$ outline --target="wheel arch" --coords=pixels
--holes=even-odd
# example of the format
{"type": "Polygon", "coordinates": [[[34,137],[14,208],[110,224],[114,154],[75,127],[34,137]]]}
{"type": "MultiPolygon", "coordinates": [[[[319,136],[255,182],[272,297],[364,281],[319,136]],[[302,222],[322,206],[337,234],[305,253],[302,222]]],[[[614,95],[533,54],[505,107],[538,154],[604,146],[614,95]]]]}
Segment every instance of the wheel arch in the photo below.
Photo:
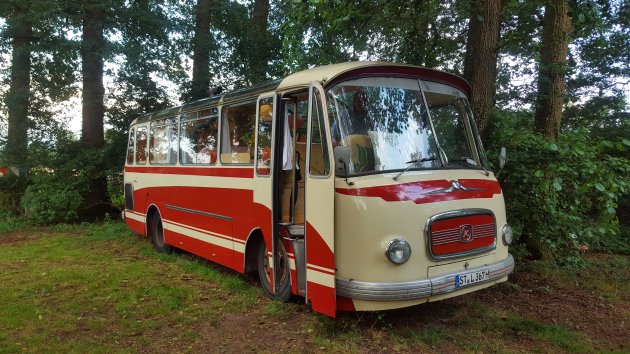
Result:
{"type": "Polygon", "coordinates": [[[157,213],[160,217],[161,219],[161,213],[158,208],[156,204],[150,204],[148,208],[147,209],[145,227],[145,236],[149,238],[153,237],[152,236],[151,231],[151,225],[153,216],[157,213]]]}
{"type": "Polygon", "coordinates": [[[257,271],[257,251],[260,244],[265,242],[263,232],[258,228],[251,231],[246,241],[244,260],[244,273],[251,273],[257,271]]]}

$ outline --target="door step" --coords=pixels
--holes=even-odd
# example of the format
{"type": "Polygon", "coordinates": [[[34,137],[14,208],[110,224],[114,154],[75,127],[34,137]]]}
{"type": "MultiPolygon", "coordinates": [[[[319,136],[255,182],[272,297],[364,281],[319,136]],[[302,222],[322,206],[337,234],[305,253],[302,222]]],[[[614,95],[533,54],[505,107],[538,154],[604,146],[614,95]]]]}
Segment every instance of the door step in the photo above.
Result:
{"type": "MultiPolygon", "coordinates": [[[[286,229],[292,238],[299,238],[304,236],[305,232],[305,228],[304,224],[296,224],[280,223],[280,226],[286,229]]],[[[285,234],[285,238],[289,236],[285,234]]]]}

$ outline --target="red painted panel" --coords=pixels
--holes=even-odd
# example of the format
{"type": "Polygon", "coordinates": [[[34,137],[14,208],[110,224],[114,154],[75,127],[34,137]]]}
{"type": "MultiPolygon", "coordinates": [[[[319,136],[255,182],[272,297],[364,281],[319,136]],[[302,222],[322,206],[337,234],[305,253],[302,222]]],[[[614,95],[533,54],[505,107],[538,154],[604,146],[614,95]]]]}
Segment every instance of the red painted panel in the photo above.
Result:
{"type": "Polygon", "coordinates": [[[450,188],[453,182],[446,180],[440,180],[413,182],[400,184],[360,188],[337,188],[336,192],[341,194],[354,196],[371,197],[378,197],[388,202],[403,201],[411,201],[417,204],[477,198],[491,198],[496,194],[501,194],[501,188],[497,181],[478,179],[461,179],[457,181],[466,188],[474,188],[480,190],[454,190],[450,192],[440,192],[438,191],[450,188]]]}
{"type": "MultiPolygon", "coordinates": [[[[323,271],[307,265],[313,265],[329,269],[328,274],[335,275],[334,253],[324,241],[322,237],[312,225],[307,220],[305,233],[306,241],[306,254],[307,267],[315,271],[323,271]]],[[[307,276],[307,301],[309,301],[313,310],[327,315],[332,317],[336,317],[336,303],[335,299],[336,295],[335,289],[309,281],[307,276]]]]}
{"type": "Polygon", "coordinates": [[[354,304],[352,299],[341,296],[337,296],[336,299],[337,306],[337,310],[342,311],[356,311],[354,304]]]}
{"type": "MultiPolygon", "coordinates": [[[[227,238],[234,237],[236,242],[244,243],[253,230],[260,229],[266,238],[271,234],[271,211],[266,207],[253,201],[253,191],[248,189],[237,189],[202,187],[167,186],[136,189],[134,193],[136,207],[143,212],[147,211],[148,204],[156,204],[159,208],[163,219],[173,222],[216,233],[227,236],[227,238]],[[165,207],[168,205],[197,212],[184,211],[165,207]],[[208,213],[230,218],[233,220],[208,215],[202,213],[208,213]]],[[[231,249],[229,256],[221,257],[213,256],[208,259],[240,271],[244,271],[244,255],[236,255],[231,249]]],[[[171,242],[170,238],[166,237],[166,242],[176,247],[181,246],[171,242]]],[[[201,252],[192,250],[196,255],[201,252]]],[[[204,244],[209,245],[202,241],[198,241],[204,244]]],[[[201,253],[202,257],[207,257],[201,253]]]]}
{"type": "Polygon", "coordinates": [[[292,269],[290,270],[291,282],[291,288],[292,294],[296,295],[298,294],[297,283],[297,271],[292,269]]]}
{"type": "Polygon", "coordinates": [[[139,190],[134,189],[133,194],[134,204],[133,206],[135,211],[142,213],[146,213],[148,208],[149,204],[147,203],[148,193],[147,189],[143,189],[139,190]]]}
{"type": "Polygon", "coordinates": [[[308,297],[311,302],[311,306],[314,311],[327,315],[331,317],[336,317],[336,312],[335,289],[311,282],[307,282],[308,297]],[[315,301],[319,299],[326,299],[324,300],[332,299],[332,301],[315,301]]]}
{"type": "Polygon", "coordinates": [[[308,254],[307,255],[307,263],[327,268],[334,272],[335,266],[334,259],[334,255],[332,251],[324,241],[321,236],[313,226],[307,221],[306,224],[306,245],[308,254]]]}
{"type": "Polygon", "coordinates": [[[130,218],[126,218],[125,221],[131,230],[143,236],[147,236],[145,234],[145,224],[139,221],[130,218]]]}
{"type": "MultiPolygon", "coordinates": [[[[247,190],[219,188],[170,186],[166,187],[156,187],[139,189],[135,190],[134,197],[138,200],[149,198],[144,204],[154,203],[158,205],[163,218],[190,226],[223,234],[231,237],[233,233],[230,220],[192,212],[183,211],[167,207],[183,208],[202,213],[207,213],[234,219],[251,219],[257,217],[250,213],[253,203],[253,190],[247,190]]],[[[241,234],[239,238],[243,240],[248,236],[241,234]]]]}
{"type": "MultiPolygon", "coordinates": [[[[229,220],[193,213],[165,207],[164,211],[168,216],[168,220],[196,228],[210,231],[216,234],[212,236],[224,238],[231,240],[232,234],[232,222],[229,220]]],[[[189,204],[182,204],[180,200],[177,205],[191,205],[189,204]]]]}
{"type": "Polygon", "coordinates": [[[233,265],[232,249],[228,249],[207,243],[203,241],[180,234],[169,230],[165,230],[165,240],[168,240],[168,243],[184,250],[217,263],[236,269],[233,265]]]}
{"type": "Polygon", "coordinates": [[[126,166],[124,170],[126,172],[145,173],[168,174],[188,175],[209,176],[225,177],[246,178],[253,178],[253,168],[248,167],[244,168],[212,167],[193,167],[171,166],[126,166]]]}

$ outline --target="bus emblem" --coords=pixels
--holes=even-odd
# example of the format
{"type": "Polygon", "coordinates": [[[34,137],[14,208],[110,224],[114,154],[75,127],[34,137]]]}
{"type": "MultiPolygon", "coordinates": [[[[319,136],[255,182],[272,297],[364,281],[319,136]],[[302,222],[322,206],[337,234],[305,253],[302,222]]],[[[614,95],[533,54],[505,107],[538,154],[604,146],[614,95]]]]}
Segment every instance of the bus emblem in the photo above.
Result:
{"type": "Polygon", "coordinates": [[[474,236],[473,235],[473,229],[472,225],[469,224],[460,226],[460,238],[461,242],[467,243],[473,240],[474,236]]]}
{"type": "Polygon", "coordinates": [[[448,188],[444,188],[436,190],[426,193],[427,194],[449,193],[450,193],[457,190],[466,191],[480,191],[484,189],[478,188],[468,187],[462,186],[459,182],[459,181],[455,180],[451,181],[451,186],[448,188]]]}

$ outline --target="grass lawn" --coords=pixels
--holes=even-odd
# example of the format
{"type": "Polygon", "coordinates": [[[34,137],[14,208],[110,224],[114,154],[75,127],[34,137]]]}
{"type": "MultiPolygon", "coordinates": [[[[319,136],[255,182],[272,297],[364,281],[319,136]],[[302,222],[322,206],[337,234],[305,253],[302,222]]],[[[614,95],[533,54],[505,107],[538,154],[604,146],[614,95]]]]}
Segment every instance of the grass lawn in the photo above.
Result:
{"type": "Polygon", "coordinates": [[[591,267],[580,269],[558,269],[543,263],[521,264],[508,283],[457,298],[401,310],[372,313],[342,313],[337,320],[305,312],[302,303],[275,303],[266,298],[255,280],[185,254],[157,255],[147,241],[130,232],[123,223],[115,222],[93,225],[60,226],[44,228],[0,222],[0,352],[239,352],[244,351],[271,352],[563,352],[630,351],[628,329],[630,321],[630,258],[626,256],[596,255],[589,257],[591,267]]]}

